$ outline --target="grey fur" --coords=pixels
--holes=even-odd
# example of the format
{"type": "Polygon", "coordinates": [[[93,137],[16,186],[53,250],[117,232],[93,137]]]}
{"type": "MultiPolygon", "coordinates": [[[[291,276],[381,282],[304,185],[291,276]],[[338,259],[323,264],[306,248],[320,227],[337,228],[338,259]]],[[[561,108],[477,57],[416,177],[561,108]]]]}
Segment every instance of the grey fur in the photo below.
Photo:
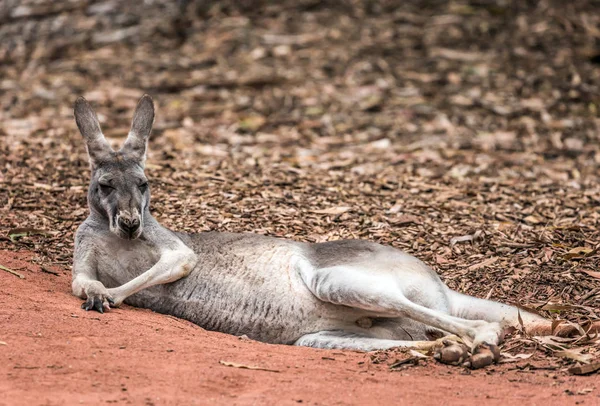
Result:
{"type": "MultiPolygon", "coordinates": [[[[91,214],[79,228],[76,235],[73,272],[73,293],[86,300],[84,308],[102,311],[112,303],[118,305],[122,302],[187,319],[207,329],[238,335],[244,334],[264,342],[318,346],[326,348],[351,348],[367,350],[397,346],[431,347],[432,343],[424,341],[450,333],[457,334],[476,345],[483,343],[497,345],[501,338],[501,324],[517,324],[518,312],[514,307],[464,296],[447,288],[434,271],[417,259],[393,248],[366,241],[340,241],[317,244],[310,244],[252,234],[208,233],[190,234],[176,233],[161,226],[149,212],[150,194],[143,168],[147,141],[154,116],[153,100],[144,95],[136,110],[131,131],[124,147],[118,152],[108,151],[91,107],[82,98],[76,103],[75,114],[78,125],[87,143],[93,165],[88,200],[91,214]],[[133,230],[136,220],[140,226],[133,230]]],[[[546,321],[533,314],[520,312],[526,323],[541,323],[546,321]]]]}

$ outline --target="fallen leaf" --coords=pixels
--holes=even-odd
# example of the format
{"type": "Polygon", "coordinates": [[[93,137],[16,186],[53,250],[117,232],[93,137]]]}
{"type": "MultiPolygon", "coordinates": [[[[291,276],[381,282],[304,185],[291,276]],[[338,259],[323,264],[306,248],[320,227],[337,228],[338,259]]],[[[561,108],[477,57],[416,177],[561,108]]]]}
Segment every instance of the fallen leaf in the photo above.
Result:
{"type": "Polygon", "coordinates": [[[491,257],[477,264],[470,265],[467,269],[470,271],[477,270],[483,268],[484,268],[493,264],[498,260],[498,257],[491,257]]]}
{"type": "Polygon", "coordinates": [[[419,351],[410,349],[408,352],[412,357],[419,358],[428,358],[428,356],[419,351]]]}
{"type": "Polygon", "coordinates": [[[534,339],[545,346],[547,348],[553,351],[562,351],[567,349],[560,343],[555,340],[554,341],[555,336],[535,336],[534,339]]]}
{"type": "Polygon", "coordinates": [[[324,111],[321,107],[315,106],[307,108],[306,113],[307,116],[319,116],[323,114],[324,112],[324,111]]]}
{"type": "Polygon", "coordinates": [[[524,221],[530,224],[539,224],[543,222],[542,220],[537,217],[533,215],[531,215],[524,218],[524,221]]]}
{"type": "Polygon", "coordinates": [[[266,119],[262,116],[258,115],[253,115],[247,117],[239,122],[239,127],[244,130],[253,132],[259,129],[266,123],[266,119]]]}
{"type": "Polygon", "coordinates": [[[539,111],[543,110],[545,106],[544,101],[540,98],[530,98],[528,99],[524,99],[520,100],[520,104],[525,108],[535,111],[539,111]]]}
{"type": "Polygon", "coordinates": [[[572,310],[579,308],[577,306],[566,304],[560,304],[548,303],[541,307],[542,311],[543,310],[554,312],[558,312],[572,310]]]}
{"type": "Polygon", "coordinates": [[[47,184],[36,182],[33,183],[34,187],[46,190],[52,190],[52,186],[47,184]]]}
{"type": "Polygon", "coordinates": [[[379,94],[374,94],[362,99],[359,103],[359,109],[365,111],[372,111],[377,110],[381,106],[383,101],[383,97],[379,94]]]}
{"type": "Polygon", "coordinates": [[[451,247],[458,243],[463,242],[467,242],[475,240],[473,235],[463,235],[465,236],[454,237],[450,239],[450,245],[451,247]]]}
{"type": "Polygon", "coordinates": [[[580,271],[586,274],[595,278],[596,278],[600,279],[600,272],[596,271],[582,270],[580,271]]]}
{"type": "Polygon", "coordinates": [[[600,362],[597,362],[585,365],[580,365],[569,368],[568,370],[571,374],[578,375],[585,375],[600,371],[600,362]]]}
{"type": "Polygon", "coordinates": [[[9,230],[8,235],[11,241],[14,242],[19,238],[26,237],[30,235],[42,235],[46,236],[52,234],[49,232],[44,230],[32,228],[17,228],[9,230]]]}
{"type": "Polygon", "coordinates": [[[422,356],[422,354],[421,353],[418,357],[416,356],[411,357],[400,360],[397,360],[392,363],[389,367],[391,369],[395,369],[408,364],[412,364],[413,366],[418,365],[419,360],[423,358],[423,357],[427,358],[426,356],[422,356]]]}
{"type": "Polygon", "coordinates": [[[533,353],[527,354],[519,354],[513,355],[506,353],[503,352],[499,355],[501,355],[501,359],[500,359],[499,363],[508,363],[517,362],[523,360],[528,359],[533,356],[533,353]]]}
{"type": "Polygon", "coordinates": [[[518,321],[522,331],[525,331],[525,328],[523,320],[521,315],[520,310],[521,309],[517,308],[518,321]]]}
{"type": "Polygon", "coordinates": [[[418,218],[412,215],[401,215],[394,219],[390,219],[390,222],[392,225],[399,226],[411,224],[417,224],[419,223],[418,218]]]}
{"type": "Polygon", "coordinates": [[[41,266],[41,270],[42,272],[51,274],[56,276],[60,276],[61,275],[57,272],[52,270],[51,269],[44,266],[41,266]]]}
{"type": "Polygon", "coordinates": [[[589,354],[581,354],[579,351],[575,350],[560,350],[562,351],[558,351],[554,352],[554,355],[574,360],[585,364],[590,363],[593,358],[593,356],[589,354]]]}
{"type": "Polygon", "coordinates": [[[473,52],[463,51],[447,48],[436,48],[431,48],[429,52],[432,57],[437,57],[452,60],[466,62],[475,62],[480,60],[484,60],[490,56],[486,54],[478,52],[473,52]]]}
{"type": "Polygon", "coordinates": [[[443,256],[441,255],[436,255],[435,260],[436,258],[436,263],[441,265],[442,264],[446,264],[450,262],[443,256]]]}
{"type": "Polygon", "coordinates": [[[393,214],[399,213],[402,208],[402,205],[397,203],[388,210],[388,213],[393,214]]]}
{"type": "Polygon", "coordinates": [[[596,252],[594,251],[596,250],[590,248],[584,247],[575,247],[568,251],[563,257],[566,259],[583,258],[591,255],[596,252]]]}
{"type": "Polygon", "coordinates": [[[584,141],[580,139],[576,138],[567,138],[564,140],[564,144],[567,149],[575,151],[579,151],[583,150],[584,146],[584,141]]]}
{"type": "Polygon", "coordinates": [[[350,210],[352,208],[350,207],[344,206],[340,206],[338,207],[334,207],[327,209],[318,210],[314,210],[311,212],[318,214],[335,215],[339,215],[344,213],[350,210]]]}
{"type": "Polygon", "coordinates": [[[552,337],[552,341],[556,343],[561,343],[570,344],[575,342],[580,338],[576,337],[564,337],[558,336],[554,335],[556,336],[549,336],[552,337]]]}
{"type": "Polygon", "coordinates": [[[564,320],[553,319],[552,321],[551,328],[551,333],[554,334],[554,333],[559,326],[564,323],[564,320]]]}
{"type": "Polygon", "coordinates": [[[220,360],[219,363],[222,365],[230,367],[238,368],[242,369],[257,370],[272,372],[280,372],[279,370],[271,369],[255,366],[246,365],[237,363],[220,360]]]}
{"type": "Polygon", "coordinates": [[[593,250],[593,249],[586,247],[575,247],[575,248],[570,249],[568,253],[573,254],[587,254],[594,251],[593,250]]]}
{"type": "Polygon", "coordinates": [[[594,391],[594,388],[584,388],[576,392],[579,395],[586,395],[594,391]]]}

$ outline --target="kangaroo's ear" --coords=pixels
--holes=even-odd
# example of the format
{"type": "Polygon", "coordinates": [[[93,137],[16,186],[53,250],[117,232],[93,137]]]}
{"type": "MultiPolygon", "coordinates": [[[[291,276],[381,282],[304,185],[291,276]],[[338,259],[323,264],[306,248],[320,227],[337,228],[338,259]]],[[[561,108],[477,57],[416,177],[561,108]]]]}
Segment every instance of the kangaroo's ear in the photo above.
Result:
{"type": "Polygon", "coordinates": [[[121,152],[139,161],[143,168],[145,162],[147,145],[148,140],[152,127],[154,119],[154,106],[152,98],[146,94],[139,101],[134,114],[131,128],[127,138],[121,150],[121,152]]]}
{"type": "Polygon", "coordinates": [[[80,132],[85,139],[90,162],[92,166],[96,166],[98,162],[109,157],[113,151],[109,144],[102,133],[96,114],[85,98],[79,97],[75,103],[74,112],[76,123],[80,132]]]}

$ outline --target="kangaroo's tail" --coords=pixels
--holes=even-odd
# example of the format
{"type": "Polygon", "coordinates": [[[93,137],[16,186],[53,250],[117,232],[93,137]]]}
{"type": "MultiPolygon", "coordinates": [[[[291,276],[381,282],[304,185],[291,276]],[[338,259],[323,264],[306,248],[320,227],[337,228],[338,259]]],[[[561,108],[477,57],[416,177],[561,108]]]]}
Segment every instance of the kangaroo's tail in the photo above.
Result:
{"type": "Polygon", "coordinates": [[[512,326],[518,328],[522,325],[528,334],[541,336],[544,335],[554,335],[566,337],[584,334],[600,334],[600,320],[586,325],[579,326],[566,323],[558,323],[527,310],[493,301],[473,297],[450,290],[449,296],[451,305],[451,314],[456,317],[475,320],[485,320],[491,322],[497,322],[504,326],[508,327],[512,326]]]}

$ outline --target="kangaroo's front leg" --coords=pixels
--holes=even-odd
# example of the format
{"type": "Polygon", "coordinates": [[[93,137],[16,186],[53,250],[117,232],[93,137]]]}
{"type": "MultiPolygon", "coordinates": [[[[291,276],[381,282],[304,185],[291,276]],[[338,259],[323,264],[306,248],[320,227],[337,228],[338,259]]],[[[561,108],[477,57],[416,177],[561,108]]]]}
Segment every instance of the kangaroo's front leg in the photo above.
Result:
{"type": "Polygon", "coordinates": [[[96,310],[103,314],[104,306],[108,307],[113,301],[107,289],[101,282],[97,280],[97,257],[94,244],[86,231],[86,227],[82,226],[76,239],[73,269],[72,290],[74,295],[86,300],[81,307],[86,310],[96,310]]]}
{"type": "Polygon", "coordinates": [[[126,298],[146,288],[156,285],[170,283],[178,280],[188,275],[197,263],[197,257],[195,253],[182,242],[180,241],[174,247],[161,249],[159,261],[147,271],[119,287],[107,289],[113,304],[117,306],[121,304],[126,298]]]}

